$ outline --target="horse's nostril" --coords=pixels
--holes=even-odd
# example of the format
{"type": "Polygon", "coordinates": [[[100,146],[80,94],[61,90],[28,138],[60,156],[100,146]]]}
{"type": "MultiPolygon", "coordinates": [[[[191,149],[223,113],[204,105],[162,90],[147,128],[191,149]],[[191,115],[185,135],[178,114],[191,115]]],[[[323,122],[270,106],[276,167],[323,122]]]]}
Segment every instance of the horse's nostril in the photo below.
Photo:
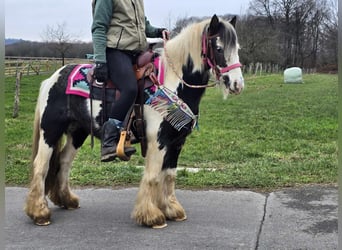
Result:
{"type": "Polygon", "coordinates": [[[228,88],[230,84],[230,80],[229,76],[225,75],[224,74],[223,78],[224,83],[228,88]]]}

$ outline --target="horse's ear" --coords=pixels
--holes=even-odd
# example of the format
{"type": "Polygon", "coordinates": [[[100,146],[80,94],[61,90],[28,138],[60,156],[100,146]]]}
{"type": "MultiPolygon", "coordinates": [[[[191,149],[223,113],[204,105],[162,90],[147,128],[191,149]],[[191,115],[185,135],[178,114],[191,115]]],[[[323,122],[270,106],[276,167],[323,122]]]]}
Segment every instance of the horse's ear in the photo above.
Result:
{"type": "Polygon", "coordinates": [[[209,29],[209,33],[212,35],[217,34],[219,31],[219,20],[216,14],[215,13],[211,19],[209,29]]]}
{"type": "Polygon", "coordinates": [[[229,21],[231,25],[235,28],[237,17],[235,16],[229,21]]]}

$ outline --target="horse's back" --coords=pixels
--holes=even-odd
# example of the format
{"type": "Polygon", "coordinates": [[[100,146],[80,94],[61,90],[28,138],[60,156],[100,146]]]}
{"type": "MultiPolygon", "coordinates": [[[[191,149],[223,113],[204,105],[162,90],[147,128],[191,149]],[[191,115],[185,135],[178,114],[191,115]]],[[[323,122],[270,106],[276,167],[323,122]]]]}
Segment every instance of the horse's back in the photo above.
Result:
{"type": "Polygon", "coordinates": [[[42,81],[40,88],[39,94],[39,98],[45,100],[46,100],[52,88],[53,88],[60,91],[65,93],[65,91],[67,84],[68,78],[72,70],[76,65],[70,64],[71,65],[66,65],[62,67],[57,70],[48,78],[42,81]]]}
{"type": "Polygon", "coordinates": [[[40,116],[41,117],[40,126],[44,131],[46,138],[46,142],[50,145],[54,145],[62,135],[64,133],[69,133],[72,126],[74,131],[86,125],[84,123],[89,121],[86,98],[78,96],[70,95],[66,94],[66,90],[69,76],[72,71],[77,65],[66,65],[58,70],[48,78],[41,83],[40,91],[38,101],[40,116]]]}

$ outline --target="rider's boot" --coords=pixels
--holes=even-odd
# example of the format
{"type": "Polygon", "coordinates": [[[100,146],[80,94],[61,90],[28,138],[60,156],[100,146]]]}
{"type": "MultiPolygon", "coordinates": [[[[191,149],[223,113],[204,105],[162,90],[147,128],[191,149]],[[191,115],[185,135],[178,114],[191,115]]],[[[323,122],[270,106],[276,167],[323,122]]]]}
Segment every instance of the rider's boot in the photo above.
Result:
{"type": "Polygon", "coordinates": [[[113,161],[116,157],[116,151],[117,143],[119,139],[120,135],[120,132],[118,127],[114,119],[110,119],[104,123],[102,128],[102,132],[101,155],[101,161],[104,162],[113,161]]]}

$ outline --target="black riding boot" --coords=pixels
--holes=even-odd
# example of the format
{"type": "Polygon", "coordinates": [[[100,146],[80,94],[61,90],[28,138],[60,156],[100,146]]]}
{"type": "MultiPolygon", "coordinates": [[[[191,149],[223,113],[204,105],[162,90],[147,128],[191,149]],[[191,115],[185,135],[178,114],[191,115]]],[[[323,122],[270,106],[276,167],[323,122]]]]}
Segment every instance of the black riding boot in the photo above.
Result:
{"type": "MultiPolygon", "coordinates": [[[[118,121],[113,119],[109,119],[108,121],[103,124],[102,131],[101,155],[101,160],[102,162],[106,162],[113,161],[117,156],[117,145],[120,139],[120,128],[121,122],[118,121]]],[[[128,157],[129,157],[137,151],[134,147],[125,147],[124,150],[124,154],[128,157]]],[[[126,160],[128,160],[124,158],[120,159],[126,160]]]]}
{"type": "Polygon", "coordinates": [[[113,161],[116,157],[117,156],[116,152],[117,144],[120,138],[120,131],[119,129],[113,120],[108,120],[103,124],[102,131],[101,155],[101,161],[104,162],[113,161]]]}

